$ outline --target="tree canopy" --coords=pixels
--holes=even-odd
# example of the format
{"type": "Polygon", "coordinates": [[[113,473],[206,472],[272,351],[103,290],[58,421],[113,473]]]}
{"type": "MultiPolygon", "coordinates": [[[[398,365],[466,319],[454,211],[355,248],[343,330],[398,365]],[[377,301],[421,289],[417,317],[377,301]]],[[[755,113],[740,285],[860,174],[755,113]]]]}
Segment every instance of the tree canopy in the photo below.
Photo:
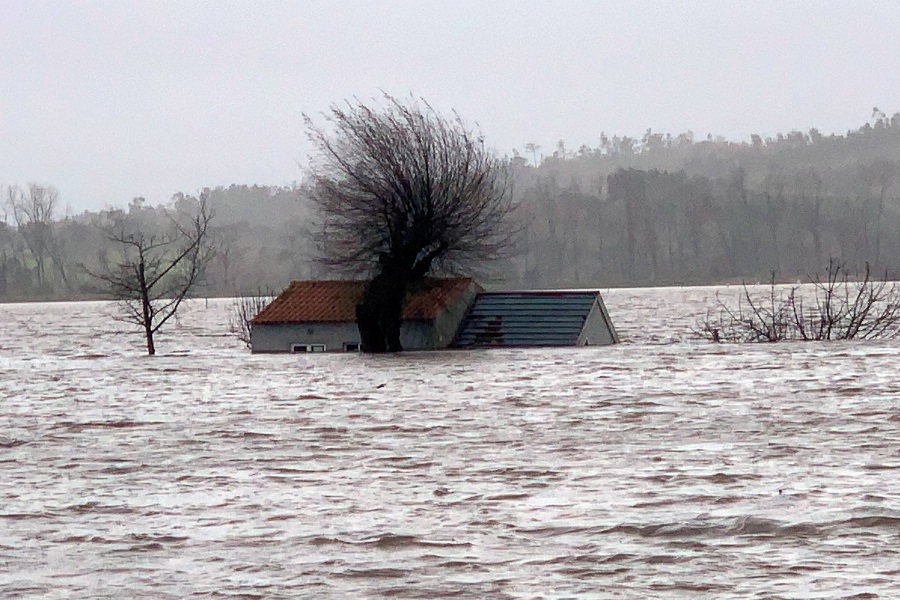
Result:
{"type": "Polygon", "coordinates": [[[387,261],[421,278],[432,270],[453,271],[469,269],[476,263],[497,258],[510,248],[513,230],[508,220],[513,207],[505,162],[485,149],[482,136],[465,125],[458,115],[446,119],[424,101],[404,102],[386,95],[386,107],[373,107],[357,101],[333,107],[325,117],[330,128],[319,128],[307,117],[309,133],[319,152],[310,168],[312,201],[321,212],[325,259],[331,264],[370,274],[377,271],[387,261]]]}

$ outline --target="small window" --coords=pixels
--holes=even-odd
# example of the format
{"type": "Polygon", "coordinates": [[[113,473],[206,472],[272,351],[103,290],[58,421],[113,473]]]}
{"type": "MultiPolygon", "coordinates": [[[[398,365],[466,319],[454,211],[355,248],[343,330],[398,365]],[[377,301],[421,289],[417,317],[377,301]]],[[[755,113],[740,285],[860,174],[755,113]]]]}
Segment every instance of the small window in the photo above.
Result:
{"type": "Polygon", "coordinates": [[[342,345],[345,352],[360,352],[360,343],[356,342],[346,342],[342,345]]]}
{"type": "Polygon", "coordinates": [[[294,353],[319,352],[326,352],[326,344],[291,344],[291,351],[294,353]]]}

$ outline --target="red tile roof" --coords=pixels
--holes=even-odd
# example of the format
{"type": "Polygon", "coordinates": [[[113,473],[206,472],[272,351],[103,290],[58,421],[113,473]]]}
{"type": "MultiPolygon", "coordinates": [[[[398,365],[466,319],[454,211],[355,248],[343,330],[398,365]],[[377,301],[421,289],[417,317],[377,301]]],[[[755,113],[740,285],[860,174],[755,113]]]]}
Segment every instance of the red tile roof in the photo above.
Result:
{"type": "MultiPolygon", "coordinates": [[[[366,281],[315,280],[311,281],[294,281],[253,319],[253,324],[264,324],[303,322],[354,322],[356,306],[361,299],[366,285],[366,281]]],[[[438,313],[472,284],[472,278],[452,278],[448,279],[427,279],[421,287],[408,294],[402,318],[432,320],[438,313]]]]}

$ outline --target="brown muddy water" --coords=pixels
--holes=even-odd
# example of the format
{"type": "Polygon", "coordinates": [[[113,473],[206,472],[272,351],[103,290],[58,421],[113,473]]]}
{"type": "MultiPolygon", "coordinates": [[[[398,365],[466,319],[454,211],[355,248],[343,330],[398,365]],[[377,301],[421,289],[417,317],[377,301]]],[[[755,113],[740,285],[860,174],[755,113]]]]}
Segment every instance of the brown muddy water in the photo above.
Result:
{"type": "Polygon", "coordinates": [[[606,303],[626,343],[610,348],[412,353],[389,358],[348,355],[251,356],[228,332],[229,301],[193,302],[158,343],[160,357],[146,358],[140,337],[107,316],[115,310],[106,303],[0,305],[0,598],[900,598],[900,342],[875,342],[718,346],[691,339],[690,329],[715,292],[710,288],[609,291],[606,303]]]}

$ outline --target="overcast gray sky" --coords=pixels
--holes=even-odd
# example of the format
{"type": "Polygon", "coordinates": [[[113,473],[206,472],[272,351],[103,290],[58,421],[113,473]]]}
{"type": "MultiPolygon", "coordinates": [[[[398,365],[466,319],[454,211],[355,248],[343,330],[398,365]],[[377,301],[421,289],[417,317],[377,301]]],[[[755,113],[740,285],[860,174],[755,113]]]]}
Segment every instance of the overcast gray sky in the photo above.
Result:
{"type": "Polygon", "coordinates": [[[234,2],[164,1],[51,2],[0,0],[0,184],[40,182],[57,186],[62,200],[78,211],[125,204],[139,194],[154,204],[167,201],[174,192],[233,183],[287,184],[299,179],[309,151],[300,114],[320,112],[348,96],[370,98],[384,92],[421,95],[442,111],[453,109],[484,131],[488,144],[504,154],[533,141],[549,152],[560,138],[570,147],[597,145],[600,131],[639,136],[645,131],[711,133],[737,139],[811,127],[842,133],[869,120],[874,105],[890,114],[900,109],[900,2],[776,1],[584,1],[478,0],[234,2]]]}

